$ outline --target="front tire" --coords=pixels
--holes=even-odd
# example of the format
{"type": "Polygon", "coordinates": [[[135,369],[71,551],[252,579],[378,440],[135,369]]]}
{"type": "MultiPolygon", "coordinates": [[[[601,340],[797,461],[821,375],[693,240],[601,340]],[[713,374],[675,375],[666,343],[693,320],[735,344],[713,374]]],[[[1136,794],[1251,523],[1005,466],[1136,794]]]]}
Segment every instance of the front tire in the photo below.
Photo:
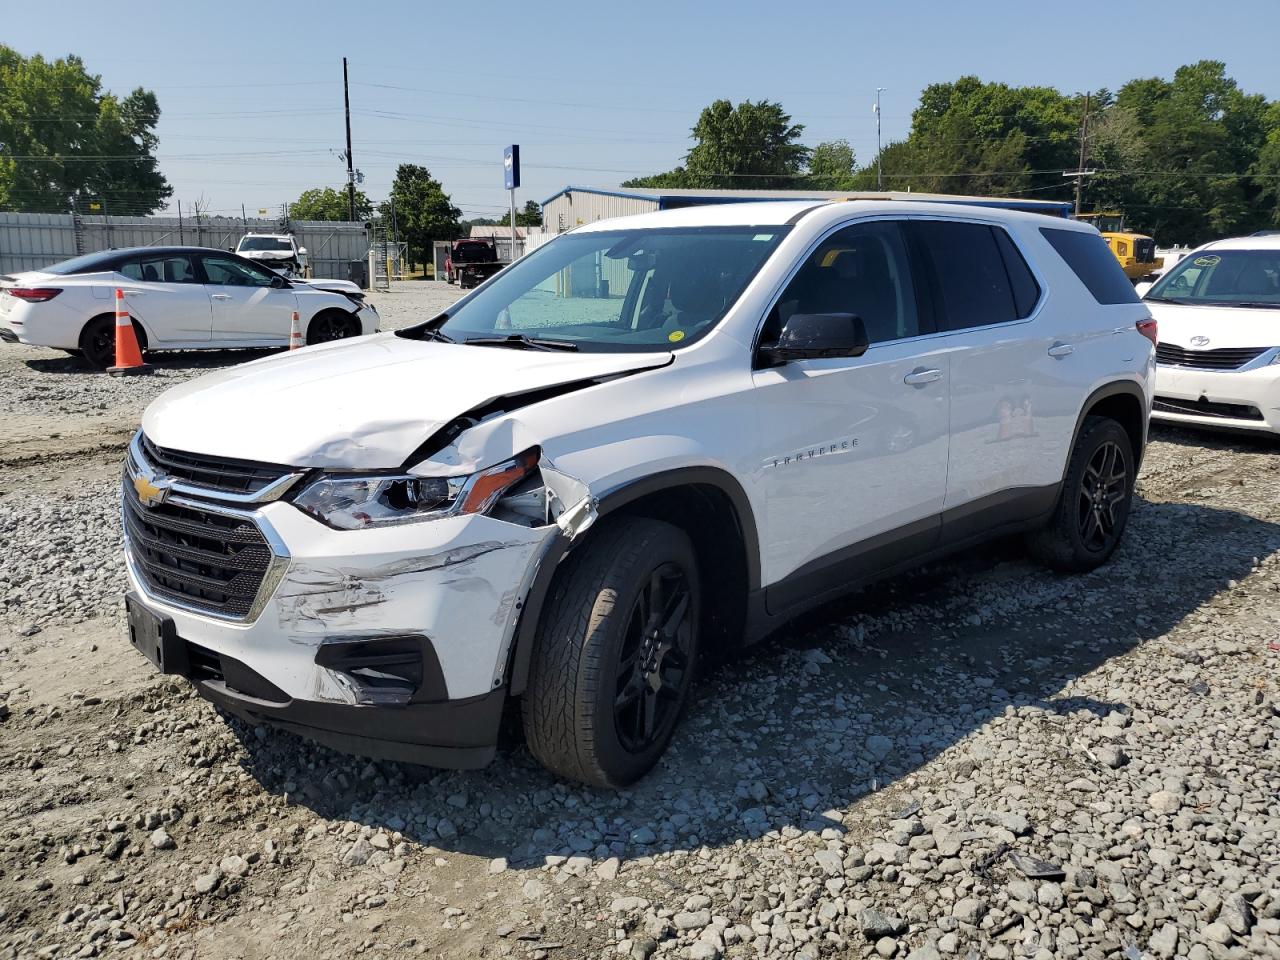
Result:
{"type": "Polygon", "coordinates": [[[361,328],[359,320],[355,317],[337,310],[326,310],[314,317],[307,326],[306,345],[312,345],[331,342],[360,336],[361,328]]]}
{"type": "Polygon", "coordinates": [[[1051,568],[1068,572],[1087,572],[1107,561],[1118,545],[1126,527],[1136,475],[1135,459],[1129,435],[1120,424],[1108,417],[1089,416],[1085,420],[1070,459],[1053,517],[1047,526],[1027,537],[1028,548],[1033,557],[1051,568]]]}
{"type": "Polygon", "coordinates": [[[558,574],[537,640],[521,711],[527,743],[537,759],[555,774],[594,786],[616,788],[631,784],[650,770],[665,750],[688,700],[698,656],[701,589],[694,548],[684,532],[668,523],[642,518],[627,518],[605,526],[568,557],[558,574]]]}

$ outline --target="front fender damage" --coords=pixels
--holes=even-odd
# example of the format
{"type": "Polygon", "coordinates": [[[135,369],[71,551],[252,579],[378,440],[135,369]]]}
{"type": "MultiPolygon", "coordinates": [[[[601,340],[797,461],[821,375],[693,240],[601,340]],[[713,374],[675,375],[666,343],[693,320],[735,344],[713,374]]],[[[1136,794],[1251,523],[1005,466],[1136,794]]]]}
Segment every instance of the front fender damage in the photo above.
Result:
{"type": "MultiPolygon", "coordinates": [[[[543,462],[540,466],[547,508],[541,520],[484,518],[462,530],[482,529],[486,535],[465,543],[456,535],[432,548],[406,549],[358,557],[332,550],[325,556],[295,556],[274,598],[279,627],[294,643],[313,648],[305,678],[299,675],[290,686],[317,701],[356,705],[370,702],[349,675],[314,663],[324,643],[348,642],[355,636],[371,639],[423,634],[434,644],[451,700],[489,692],[504,682],[515,630],[539,571],[546,562],[554,563],[563,551],[552,548],[581,537],[598,518],[598,502],[587,484],[543,462]]],[[[421,526],[428,534],[433,521],[421,526]]]]}

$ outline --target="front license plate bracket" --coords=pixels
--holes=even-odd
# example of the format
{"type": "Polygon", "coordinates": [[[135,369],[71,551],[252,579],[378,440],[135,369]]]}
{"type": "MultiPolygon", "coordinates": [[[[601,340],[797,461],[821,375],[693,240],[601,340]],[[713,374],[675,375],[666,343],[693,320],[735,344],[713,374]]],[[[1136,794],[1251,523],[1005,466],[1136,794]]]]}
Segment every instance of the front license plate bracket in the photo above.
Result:
{"type": "Polygon", "coordinates": [[[130,641],[161,673],[184,675],[189,674],[189,664],[185,642],[177,635],[174,621],[170,618],[159,615],[146,606],[134,592],[125,595],[125,601],[130,641]]]}

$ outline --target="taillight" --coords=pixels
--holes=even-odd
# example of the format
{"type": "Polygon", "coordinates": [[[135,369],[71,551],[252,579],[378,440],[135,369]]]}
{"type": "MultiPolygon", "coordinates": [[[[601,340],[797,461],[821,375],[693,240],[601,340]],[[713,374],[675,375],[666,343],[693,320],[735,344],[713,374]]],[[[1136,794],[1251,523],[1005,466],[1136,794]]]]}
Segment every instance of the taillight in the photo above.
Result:
{"type": "Polygon", "coordinates": [[[1157,321],[1152,318],[1147,318],[1136,322],[1136,327],[1139,333],[1145,337],[1154,345],[1158,345],[1157,321]]]}
{"type": "Polygon", "coordinates": [[[62,288],[33,288],[11,287],[3,291],[9,295],[27,302],[45,302],[52,299],[62,292],[62,288]]]}

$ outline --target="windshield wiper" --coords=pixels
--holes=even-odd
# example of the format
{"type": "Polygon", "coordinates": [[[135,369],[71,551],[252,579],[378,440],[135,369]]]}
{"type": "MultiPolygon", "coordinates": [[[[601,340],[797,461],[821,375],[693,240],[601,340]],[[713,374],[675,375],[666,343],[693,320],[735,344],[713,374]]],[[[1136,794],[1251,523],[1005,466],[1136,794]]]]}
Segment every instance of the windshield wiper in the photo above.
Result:
{"type": "Polygon", "coordinates": [[[505,336],[481,337],[470,337],[463,342],[468,345],[509,347],[519,349],[529,349],[576,352],[579,348],[577,344],[571,341],[545,338],[531,338],[524,334],[517,333],[505,336]]]}
{"type": "Polygon", "coordinates": [[[1171,296],[1152,296],[1148,295],[1140,299],[1148,301],[1172,303],[1182,305],[1196,305],[1202,302],[1190,298],[1171,296]]]}
{"type": "Polygon", "coordinates": [[[1254,301],[1222,301],[1220,302],[1211,302],[1211,305],[1228,307],[1249,308],[1273,308],[1280,307],[1280,303],[1274,301],[1270,302],[1254,301]]]}
{"type": "Polygon", "coordinates": [[[434,328],[429,328],[422,330],[421,335],[422,339],[433,340],[448,343],[455,343],[454,339],[445,334],[439,330],[434,328]]]}

